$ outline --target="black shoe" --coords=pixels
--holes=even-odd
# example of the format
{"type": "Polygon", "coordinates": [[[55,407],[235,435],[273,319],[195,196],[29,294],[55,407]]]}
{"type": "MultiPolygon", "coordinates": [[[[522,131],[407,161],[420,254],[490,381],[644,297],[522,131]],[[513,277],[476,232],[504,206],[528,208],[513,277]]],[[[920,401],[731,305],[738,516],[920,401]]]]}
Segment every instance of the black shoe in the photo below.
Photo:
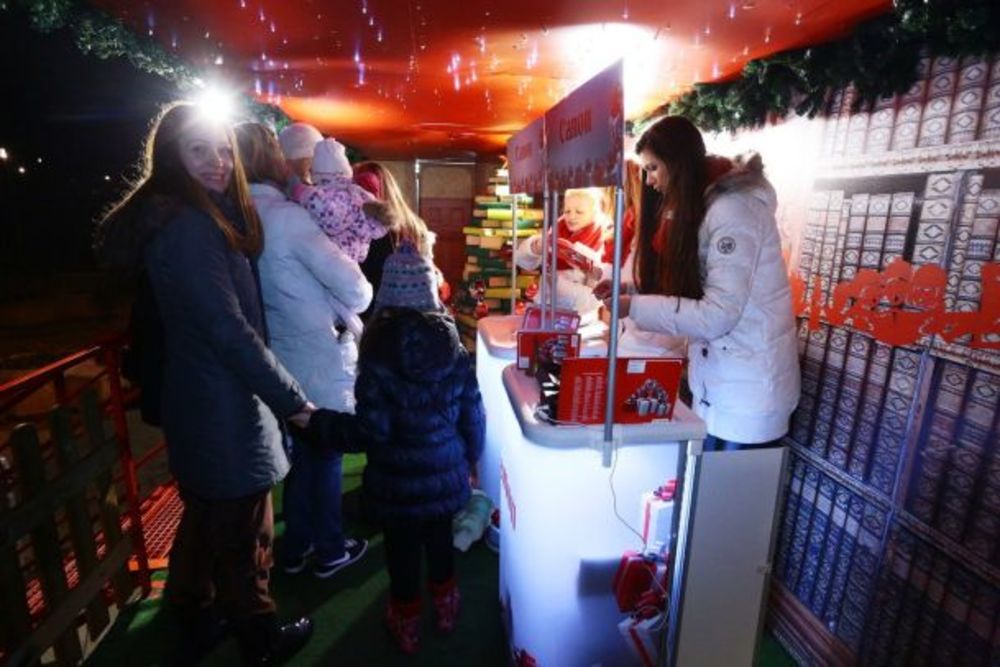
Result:
{"type": "Polygon", "coordinates": [[[220,643],[225,639],[231,629],[226,619],[217,613],[213,607],[182,610],[178,610],[178,634],[171,657],[171,664],[179,667],[196,665],[209,654],[220,643]]]}
{"type": "Polygon", "coordinates": [[[256,667],[269,667],[273,665],[280,665],[297,653],[310,639],[313,628],[312,621],[307,617],[279,626],[273,614],[262,614],[252,617],[243,623],[240,629],[239,642],[245,665],[256,667]]]}
{"type": "Polygon", "coordinates": [[[367,540],[349,538],[344,541],[344,552],[343,556],[333,561],[327,563],[315,562],[313,569],[313,574],[318,578],[325,579],[332,576],[344,568],[360,560],[366,552],[368,545],[367,540]]]}

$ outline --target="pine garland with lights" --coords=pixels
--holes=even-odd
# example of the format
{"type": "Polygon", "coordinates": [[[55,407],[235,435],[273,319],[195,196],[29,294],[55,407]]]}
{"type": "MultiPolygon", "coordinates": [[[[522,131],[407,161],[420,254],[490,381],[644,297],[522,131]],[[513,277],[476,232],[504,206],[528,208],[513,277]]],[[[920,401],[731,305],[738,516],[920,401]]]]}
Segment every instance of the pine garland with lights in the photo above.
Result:
{"type": "MultiPolygon", "coordinates": [[[[16,4],[26,12],[31,26],[44,34],[63,29],[73,30],[75,43],[81,52],[105,59],[124,57],[134,66],[141,71],[159,76],[174,84],[183,92],[194,90],[201,78],[196,70],[165,49],[151,37],[138,36],[121,21],[98,9],[87,6],[78,0],[17,0],[16,4]]],[[[289,117],[276,105],[262,103],[245,95],[242,101],[248,115],[279,130],[291,121],[289,117]]]]}
{"type": "Polygon", "coordinates": [[[825,109],[832,91],[851,86],[855,89],[854,111],[881,98],[905,92],[917,81],[919,60],[923,55],[958,57],[988,56],[1000,52],[1000,3],[995,0],[894,0],[894,11],[858,26],[848,38],[808,48],[788,51],[747,63],[739,77],[726,82],[695,85],[692,91],[660,107],[632,128],[639,133],[657,117],[667,114],[685,116],[701,128],[710,131],[732,131],[763,126],[769,119],[783,117],[792,112],[812,118],[825,109]]]}

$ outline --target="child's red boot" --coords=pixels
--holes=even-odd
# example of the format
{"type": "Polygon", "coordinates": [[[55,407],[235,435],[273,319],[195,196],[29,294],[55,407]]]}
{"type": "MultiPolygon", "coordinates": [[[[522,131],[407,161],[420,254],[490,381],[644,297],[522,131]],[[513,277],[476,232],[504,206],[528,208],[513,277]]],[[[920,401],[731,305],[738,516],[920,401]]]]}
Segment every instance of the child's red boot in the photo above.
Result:
{"type": "Polygon", "coordinates": [[[419,648],[419,629],[421,614],[421,601],[403,602],[390,599],[385,612],[385,624],[395,642],[405,654],[415,654],[419,648]]]}
{"type": "Polygon", "coordinates": [[[436,618],[436,627],[438,631],[448,633],[454,630],[460,605],[460,596],[456,580],[452,578],[440,584],[430,583],[429,587],[432,595],[436,618]]]}

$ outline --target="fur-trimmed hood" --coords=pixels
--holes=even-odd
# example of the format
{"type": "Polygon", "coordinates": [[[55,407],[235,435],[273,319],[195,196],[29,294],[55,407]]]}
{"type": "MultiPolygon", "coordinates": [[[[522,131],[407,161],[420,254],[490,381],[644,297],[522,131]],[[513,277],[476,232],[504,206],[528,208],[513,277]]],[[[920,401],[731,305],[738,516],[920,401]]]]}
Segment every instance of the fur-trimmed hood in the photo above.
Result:
{"type": "MultiPolygon", "coordinates": [[[[715,180],[705,191],[706,202],[709,207],[720,196],[727,193],[740,192],[748,194],[764,203],[772,214],[777,210],[777,197],[773,187],[764,175],[764,166],[760,153],[750,152],[731,159],[731,169],[715,180]]],[[[719,159],[714,156],[708,156],[710,160],[719,159]]]]}

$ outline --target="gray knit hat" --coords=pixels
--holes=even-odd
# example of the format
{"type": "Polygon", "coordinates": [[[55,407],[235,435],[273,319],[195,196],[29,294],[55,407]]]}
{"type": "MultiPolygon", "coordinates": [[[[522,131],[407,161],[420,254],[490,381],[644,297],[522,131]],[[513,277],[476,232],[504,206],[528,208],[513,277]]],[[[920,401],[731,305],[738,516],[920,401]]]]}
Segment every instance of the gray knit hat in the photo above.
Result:
{"type": "Polygon", "coordinates": [[[403,307],[425,312],[432,311],[440,311],[442,307],[438,297],[438,283],[435,270],[431,263],[419,253],[411,243],[404,241],[393,254],[386,259],[383,268],[382,280],[375,301],[375,311],[387,307],[403,307]]]}

